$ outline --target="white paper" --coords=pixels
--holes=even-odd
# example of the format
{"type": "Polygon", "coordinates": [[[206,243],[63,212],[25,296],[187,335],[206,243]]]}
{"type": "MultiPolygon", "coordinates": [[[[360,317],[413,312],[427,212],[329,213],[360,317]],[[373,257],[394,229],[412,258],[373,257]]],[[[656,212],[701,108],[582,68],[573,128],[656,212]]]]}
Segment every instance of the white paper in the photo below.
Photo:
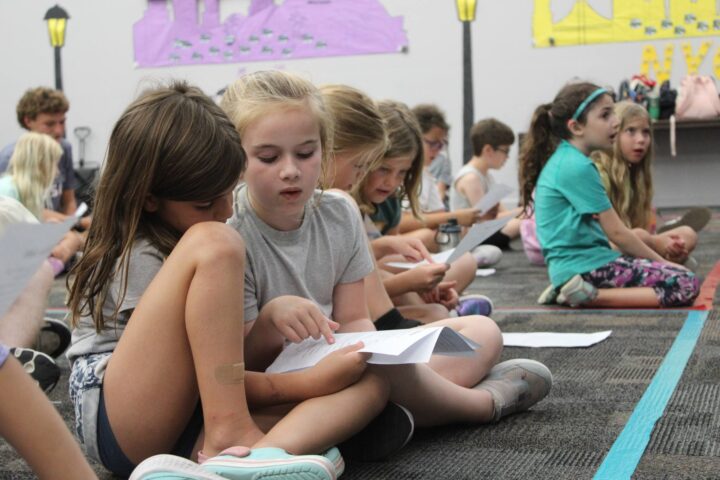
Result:
{"type": "Polygon", "coordinates": [[[52,250],[75,223],[78,219],[74,216],[61,223],[49,223],[41,224],[19,223],[8,225],[0,241],[0,318],[7,311],[29,282],[31,278],[39,269],[52,250]]]}
{"type": "Polygon", "coordinates": [[[380,364],[428,363],[432,354],[466,356],[472,355],[479,345],[448,327],[429,327],[402,330],[380,331],[335,334],[335,343],[329,346],[324,339],[307,339],[301,343],[288,345],[267,370],[268,373],[280,373],[312,367],[326,356],[334,351],[362,340],[365,347],[358,351],[372,353],[367,363],[380,364]]]}
{"type": "Polygon", "coordinates": [[[475,276],[478,277],[487,277],[495,274],[496,273],[496,269],[492,268],[478,268],[476,271],[475,276]]]}
{"type": "MultiPolygon", "coordinates": [[[[421,262],[389,262],[385,265],[397,268],[406,269],[412,269],[422,265],[426,265],[430,263],[426,260],[422,260],[421,262]]],[[[451,249],[435,254],[431,255],[431,257],[435,263],[447,263],[447,259],[451,256],[455,249],[451,249]]]]}
{"type": "Polygon", "coordinates": [[[454,250],[446,262],[450,264],[459,258],[464,254],[470,251],[505,226],[513,217],[508,215],[508,216],[488,221],[481,222],[473,225],[454,250]]]}
{"type": "Polygon", "coordinates": [[[603,341],[611,335],[612,331],[601,331],[593,333],[565,333],[543,332],[521,333],[503,333],[503,341],[505,346],[520,347],[563,347],[567,348],[578,347],[588,347],[603,341]]]}
{"type": "Polygon", "coordinates": [[[485,214],[496,205],[505,197],[513,191],[511,187],[503,184],[495,183],[490,186],[488,190],[484,195],[474,206],[475,209],[479,210],[481,214],[485,214]]]}

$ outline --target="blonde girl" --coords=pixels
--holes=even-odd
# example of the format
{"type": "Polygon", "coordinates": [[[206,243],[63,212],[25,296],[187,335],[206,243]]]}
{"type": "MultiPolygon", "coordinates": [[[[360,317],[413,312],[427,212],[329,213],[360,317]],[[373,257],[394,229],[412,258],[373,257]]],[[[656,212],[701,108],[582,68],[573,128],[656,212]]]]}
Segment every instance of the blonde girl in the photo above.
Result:
{"type": "Polygon", "coordinates": [[[187,458],[207,460],[201,468],[232,478],[275,478],[283,470],[282,478],[299,479],[311,472],[314,478],[335,479],[341,467],[322,455],[291,456],[321,451],[309,431],[297,423],[307,421],[306,410],[315,406],[302,403],[274,426],[260,429],[248,409],[307,400],[306,388],[325,395],[336,392],[339,374],[351,384],[364,369],[362,359],[345,362],[344,356],[300,374],[270,375],[244,371],[244,300],[236,293],[244,287],[245,247],[239,235],[224,223],[232,212],[232,191],[247,163],[238,134],[223,112],[198,89],[179,82],[147,91],[126,109],[112,131],[85,253],[73,271],[69,302],[75,329],[68,356],[71,361],[70,393],[75,409],[77,433],[88,455],[116,474],[127,476],[140,461],[159,453],[172,453],[187,458]]]}
{"type": "Polygon", "coordinates": [[[25,206],[38,220],[42,220],[42,214],[50,194],[50,190],[58,170],[58,163],[63,152],[59,144],[49,135],[31,132],[22,135],[16,144],[14,151],[9,164],[7,174],[0,179],[0,195],[8,196],[17,200],[25,206]]]}
{"type": "Polygon", "coordinates": [[[604,186],[615,210],[625,225],[629,228],[651,248],[665,258],[675,262],[684,263],[697,244],[697,234],[689,225],[673,228],[658,235],[654,234],[654,213],[652,208],[653,186],[652,176],[653,138],[649,114],[645,108],[633,102],[624,101],[615,105],[615,112],[620,122],[618,133],[611,151],[598,150],[592,153],[591,158],[597,166],[604,186]]]}
{"type": "MultiPolygon", "coordinates": [[[[374,330],[365,302],[356,300],[365,298],[364,278],[374,270],[357,210],[344,196],[315,190],[323,165],[332,149],[331,121],[318,90],[306,80],[286,72],[257,72],[241,78],[226,91],[222,105],[237,127],[248,155],[248,168],[244,176],[245,185],[236,191],[235,213],[230,223],[245,236],[248,255],[245,286],[246,318],[257,317],[247,342],[261,334],[268,339],[274,334],[278,342],[322,336],[328,324],[339,327],[339,332],[374,330]]],[[[483,344],[472,358],[433,358],[429,365],[422,364],[368,367],[368,372],[387,380],[390,385],[390,399],[412,411],[417,426],[437,425],[463,421],[487,422],[528,407],[546,395],[552,381],[545,366],[525,360],[494,366],[502,348],[501,336],[494,322],[484,317],[473,317],[467,329],[460,331],[483,344]]],[[[352,395],[334,409],[326,411],[326,422],[362,408],[370,399],[352,395]]]]}
{"type": "Polygon", "coordinates": [[[618,123],[612,98],[606,90],[589,83],[576,83],[565,86],[550,104],[542,105],[536,109],[520,158],[520,176],[523,207],[535,211],[538,237],[546,260],[552,285],[540,296],[543,303],[555,301],[573,306],[628,307],[649,307],[690,305],[698,293],[698,279],[681,266],[668,262],[639,239],[623,222],[614,209],[603,187],[597,168],[589,158],[591,152],[598,149],[611,149],[618,131],[618,123]],[[613,250],[609,242],[614,243],[621,252],[613,250]]]}

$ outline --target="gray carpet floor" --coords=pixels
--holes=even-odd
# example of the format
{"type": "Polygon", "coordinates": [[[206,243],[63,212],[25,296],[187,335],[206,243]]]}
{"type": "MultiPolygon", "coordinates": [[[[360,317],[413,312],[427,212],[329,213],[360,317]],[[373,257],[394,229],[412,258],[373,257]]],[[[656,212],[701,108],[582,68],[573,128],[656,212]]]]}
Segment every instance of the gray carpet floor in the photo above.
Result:
{"type": "MultiPolygon", "coordinates": [[[[506,348],[502,359],[524,357],[542,361],[552,370],[555,382],[550,396],[527,412],[512,416],[494,425],[460,425],[420,430],[404,450],[386,461],[374,463],[349,463],[343,479],[424,479],[535,478],[539,479],[592,478],[651,381],[687,316],[688,311],[591,311],[539,307],[534,301],[547,283],[546,271],[529,263],[516,243],[515,250],[506,253],[494,276],[477,279],[468,291],[489,295],[495,301],[496,311],[493,317],[505,332],[554,331],[577,332],[614,331],[609,339],[593,347],[578,349],[550,349],[506,348]]],[[[696,347],[664,414],[654,428],[647,448],[634,475],[638,479],[677,479],[720,478],[720,316],[712,310],[696,347]]],[[[711,223],[702,234],[694,256],[700,264],[698,273],[703,279],[720,258],[720,215],[716,212],[711,223]]],[[[7,444],[0,440],[0,478],[34,478],[27,466],[7,444]]],[[[72,410],[66,391],[69,366],[62,358],[63,375],[60,385],[49,395],[65,420],[71,426],[72,410]]],[[[62,306],[65,288],[59,281],[51,299],[51,306],[62,306]]],[[[95,467],[101,479],[114,478],[100,467],[95,467]]]]}

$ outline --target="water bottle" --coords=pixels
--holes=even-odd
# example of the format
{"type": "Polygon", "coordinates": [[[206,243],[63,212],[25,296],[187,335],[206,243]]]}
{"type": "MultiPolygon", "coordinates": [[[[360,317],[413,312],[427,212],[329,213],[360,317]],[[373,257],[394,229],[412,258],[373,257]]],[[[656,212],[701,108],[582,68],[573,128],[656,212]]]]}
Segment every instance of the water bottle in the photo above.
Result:
{"type": "Polygon", "coordinates": [[[461,228],[456,219],[452,218],[446,223],[440,225],[434,239],[439,246],[440,251],[446,251],[454,248],[459,244],[460,240],[461,228]]]}

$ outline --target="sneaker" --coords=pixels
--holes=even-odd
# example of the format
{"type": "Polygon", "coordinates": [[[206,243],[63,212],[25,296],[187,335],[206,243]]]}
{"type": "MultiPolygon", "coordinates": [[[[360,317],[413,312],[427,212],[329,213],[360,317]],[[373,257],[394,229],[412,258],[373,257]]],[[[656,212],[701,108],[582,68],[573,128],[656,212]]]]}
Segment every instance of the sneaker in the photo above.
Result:
{"type": "Polygon", "coordinates": [[[220,476],[225,479],[236,480],[253,480],[257,479],[270,480],[335,480],[337,477],[333,463],[324,456],[316,455],[291,455],[281,449],[275,448],[259,448],[251,450],[248,456],[239,457],[232,454],[232,449],[227,450],[201,464],[201,468],[206,471],[220,476]]]}
{"type": "Polygon", "coordinates": [[[709,209],[704,207],[696,207],[690,209],[680,217],[675,219],[670,220],[656,230],[658,234],[659,234],[681,226],[689,226],[696,232],[698,232],[704,228],[710,220],[713,212],[709,209]]]}
{"type": "Polygon", "coordinates": [[[343,456],[350,460],[357,461],[376,461],[381,460],[402,449],[412,438],[414,431],[414,419],[412,415],[406,408],[390,401],[383,411],[362,430],[338,446],[343,456]]]}
{"type": "Polygon", "coordinates": [[[198,464],[187,459],[172,455],[163,454],[150,457],[139,464],[133,471],[128,480],[225,480],[220,476],[205,470],[198,464]]]}
{"type": "Polygon", "coordinates": [[[60,369],[52,358],[45,353],[26,348],[12,347],[10,350],[11,354],[18,360],[26,371],[47,394],[54,388],[58,381],[61,373],[60,369]]]}
{"type": "Polygon", "coordinates": [[[55,358],[61,355],[69,347],[71,340],[71,331],[64,322],[46,316],[44,319],[45,324],[41,329],[36,342],[35,349],[55,358]]]}
{"type": "Polygon", "coordinates": [[[494,308],[492,300],[487,296],[479,294],[468,294],[470,295],[465,295],[459,298],[458,305],[455,310],[458,316],[477,315],[490,316],[494,308]]]}
{"type": "Polygon", "coordinates": [[[477,263],[477,267],[480,268],[491,266],[497,263],[501,260],[503,254],[501,249],[493,245],[479,245],[472,250],[471,252],[477,263]]]}
{"type": "Polygon", "coordinates": [[[577,307],[585,304],[595,299],[598,293],[598,289],[588,282],[583,279],[581,275],[578,274],[573,277],[561,287],[556,300],[558,304],[567,305],[571,307],[577,307]]]}
{"type": "Polygon", "coordinates": [[[551,305],[556,303],[558,296],[558,292],[557,288],[550,284],[540,295],[537,300],[537,303],[543,305],[551,305]]]}
{"type": "Polygon", "coordinates": [[[539,362],[527,359],[515,359],[500,363],[493,367],[486,378],[473,388],[488,391],[492,396],[494,403],[493,421],[496,422],[508,415],[526,410],[547,396],[552,386],[552,374],[546,366],[539,362]]]}

